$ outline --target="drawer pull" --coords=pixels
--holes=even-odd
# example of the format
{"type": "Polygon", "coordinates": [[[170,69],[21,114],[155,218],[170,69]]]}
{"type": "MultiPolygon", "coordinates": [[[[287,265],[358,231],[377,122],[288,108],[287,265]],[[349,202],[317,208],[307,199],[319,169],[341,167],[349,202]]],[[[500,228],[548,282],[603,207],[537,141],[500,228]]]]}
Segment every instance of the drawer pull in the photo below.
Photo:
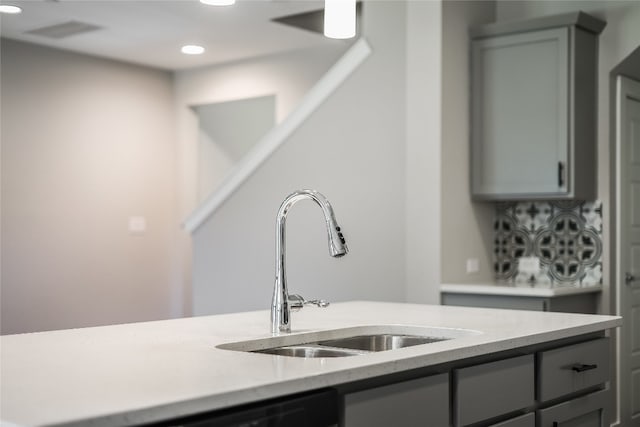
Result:
{"type": "Polygon", "coordinates": [[[558,165],[558,187],[563,187],[564,185],[564,164],[563,162],[559,162],[558,165]]]}
{"type": "Polygon", "coordinates": [[[597,369],[598,365],[596,364],[576,364],[571,367],[571,368],[574,372],[578,372],[578,373],[595,369],[597,369]]]}

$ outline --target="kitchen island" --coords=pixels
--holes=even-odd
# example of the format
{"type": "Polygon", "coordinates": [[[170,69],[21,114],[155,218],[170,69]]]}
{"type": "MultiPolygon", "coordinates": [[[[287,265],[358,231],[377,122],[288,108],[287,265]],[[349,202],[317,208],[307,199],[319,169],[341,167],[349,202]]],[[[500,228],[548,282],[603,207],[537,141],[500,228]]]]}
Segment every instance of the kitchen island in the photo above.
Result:
{"type": "MultiPolygon", "coordinates": [[[[302,358],[255,353],[218,348],[233,343],[270,337],[269,311],[261,311],[7,336],[1,338],[1,415],[3,424],[25,426],[76,425],[114,426],[153,423],[328,388],[337,389],[342,407],[342,424],[358,426],[358,408],[367,408],[368,392],[391,387],[380,396],[392,396],[403,381],[409,384],[437,374],[442,381],[437,390],[446,390],[445,401],[452,395],[453,401],[443,409],[447,424],[462,425],[475,422],[478,416],[498,420],[508,417],[531,419],[534,412],[544,419],[545,411],[560,403],[559,395],[544,396],[543,362],[553,363],[565,349],[568,356],[585,352],[609,354],[607,331],[621,325],[622,318],[606,316],[375,302],[335,303],[325,309],[308,308],[293,315],[291,336],[318,331],[372,325],[409,325],[417,327],[461,329],[475,332],[449,340],[350,357],[302,358]],[[524,406],[501,408],[499,413],[466,415],[464,393],[468,384],[473,395],[473,382],[496,369],[496,377],[525,378],[529,384],[524,406]],[[533,397],[535,381],[542,382],[533,397]]],[[[597,368],[583,360],[566,373],[573,379],[565,395],[585,399],[604,391],[609,368],[601,363],[597,368]]]]}

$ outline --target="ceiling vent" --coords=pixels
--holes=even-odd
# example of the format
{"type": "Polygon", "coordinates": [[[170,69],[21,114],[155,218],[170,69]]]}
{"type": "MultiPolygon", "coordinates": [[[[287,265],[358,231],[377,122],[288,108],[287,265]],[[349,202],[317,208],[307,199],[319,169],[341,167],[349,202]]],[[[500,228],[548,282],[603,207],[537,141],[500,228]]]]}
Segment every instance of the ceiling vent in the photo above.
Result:
{"type": "Polygon", "coordinates": [[[54,39],[60,39],[83,33],[89,32],[101,29],[99,26],[77,21],[69,21],[64,23],[43,27],[28,31],[26,33],[54,39]]]}
{"type": "Polygon", "coordinates": [[[315,11],[307,12],[275,18],[271,21],[278,23],[322,34],[323,33],[324,19],[324,10],[317,10],[315,11]]]}

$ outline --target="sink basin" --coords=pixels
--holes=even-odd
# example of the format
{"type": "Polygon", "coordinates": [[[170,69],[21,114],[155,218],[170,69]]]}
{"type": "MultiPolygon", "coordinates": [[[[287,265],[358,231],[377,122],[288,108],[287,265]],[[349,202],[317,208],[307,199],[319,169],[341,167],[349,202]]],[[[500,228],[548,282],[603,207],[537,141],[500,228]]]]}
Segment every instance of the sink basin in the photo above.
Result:
{"type": "Polygon", "coordinates": [[[295,357],[313,358],[324,357],[337,357],[356,356],[362,354],[361,352],[335,348],[325,348],[313,345],[308,345],[306,346],[295,346],[279,347],[253,351],[256,353],[263,353],[275,355],[295,357]]]}
{"type": "Polygon", "coordinates": [[[479,331],[452,328],[415,326],[411,325],[367,325],[338,329],[280,335],[259,339],[223,344],[216,347],[220,349],[273,355],[306,358],[321,358],[342,357],[362,355],[383,351],[394,350],[481,334],[479,331]]]}
{"type": "Polygon", "coordinates": [[[377,334],[373,335],[364,335],[344,338],[340,339],[323,341],[318,342],[319,345],[323,345],[333,347],[358,350],[370,352],[386,351],[401,348],[430,343],[448,340],[454,338],[434,337],[407,335],[377,334]]]}

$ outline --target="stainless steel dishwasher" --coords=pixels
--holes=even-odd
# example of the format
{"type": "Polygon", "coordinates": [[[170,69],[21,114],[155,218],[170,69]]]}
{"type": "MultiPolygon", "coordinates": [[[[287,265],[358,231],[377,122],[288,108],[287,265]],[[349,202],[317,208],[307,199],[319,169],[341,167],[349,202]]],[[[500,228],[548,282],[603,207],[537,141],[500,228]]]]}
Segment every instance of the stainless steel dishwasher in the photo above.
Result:
{"type": "Polygon", "coordinates": [[[193,416],[155,424],[152,426],[163,427],[337,427],[339,414],[338,399],[337,391],[331,389],[300,394],[248,405],[193,416]]]}

